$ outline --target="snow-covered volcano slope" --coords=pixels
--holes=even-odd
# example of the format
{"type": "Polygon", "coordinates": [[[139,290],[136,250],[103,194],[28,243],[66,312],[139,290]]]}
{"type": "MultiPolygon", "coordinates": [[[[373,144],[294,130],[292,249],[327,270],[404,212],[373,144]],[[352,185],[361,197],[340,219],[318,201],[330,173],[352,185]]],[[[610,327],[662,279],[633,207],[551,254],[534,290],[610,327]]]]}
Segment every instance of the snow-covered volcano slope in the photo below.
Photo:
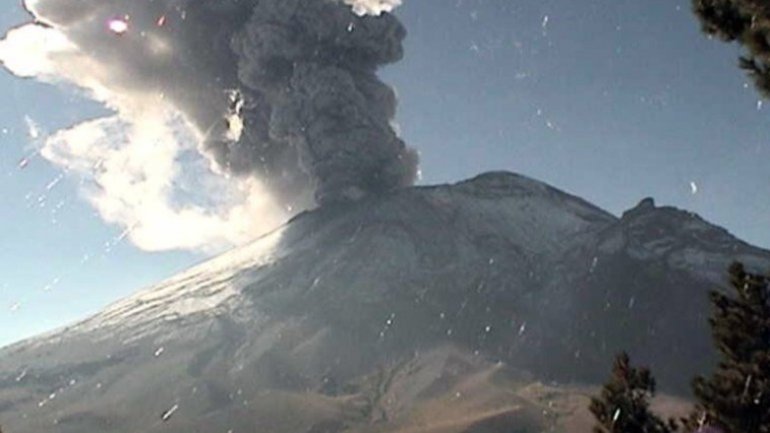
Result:
{"type": "MultiPolygon", "coordinates": [[[[648,199],[619,219],[584,201],[533,180],[509,173],[489,173],[456,185],[414,188],[343,207],[327,208],[302,214],[278,231],[247,246],[225,254],[111,306],[99,314],[71,327],[8,347],[0,352],[0,423],[10,432],[289,432],[396,431],[417,412],[457,394],[459,384],[503,363],[511,371],[527,371],[541,379],[590,382],[603,377],[613,353],[624,348],[656,369],[662,387],[682,391],[693,373],[709,367],[712,357],[706,322],[706,291],[720,284],[729,261],[739,259],[758,269],[770,269],[770,253],[748,245],[694,215],[671,208],[658,208],[648,199]]],[[[508,414],[519,403],[488,409],[491,393],[476,415],[508,428],[521,418],[508,414]]],[[[542,419],[525,418],[531,429],[541,428],[542,419]]]]}

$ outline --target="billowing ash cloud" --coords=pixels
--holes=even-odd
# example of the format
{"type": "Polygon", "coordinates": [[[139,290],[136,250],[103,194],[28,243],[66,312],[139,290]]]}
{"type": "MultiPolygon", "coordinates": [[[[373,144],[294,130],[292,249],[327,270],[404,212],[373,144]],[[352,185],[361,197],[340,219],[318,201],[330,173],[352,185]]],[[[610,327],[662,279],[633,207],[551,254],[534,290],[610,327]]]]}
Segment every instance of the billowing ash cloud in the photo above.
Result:
{"type": "Polygon", "coordinates": [[[0,44],[0,61],[15,74],[51,82],[74,84],[116,112],[113,116],[79,124],[48,138],[42,156],[91,180],[87,196],[105,219],[132,229],[132,239],[146,249],[206,248],[239,243],[272,227],[288,215],[312,206],[356,199],[412,184],[417,170],[417,155],[405,146],[390,125],[396,109],[395,93],[375,76],[378,67],[400,60],[405,30],[394,16],[387,13],[401,2],[396,0],[27,0],[27,5],[37,22],[12,30],[0,44]],[[191,231],[170,230],[178,220],[191,231]],[[191,235],[199,224],[200,238],[191,235]],[[182,232],[178,239],[171,232],[182,232]]]}

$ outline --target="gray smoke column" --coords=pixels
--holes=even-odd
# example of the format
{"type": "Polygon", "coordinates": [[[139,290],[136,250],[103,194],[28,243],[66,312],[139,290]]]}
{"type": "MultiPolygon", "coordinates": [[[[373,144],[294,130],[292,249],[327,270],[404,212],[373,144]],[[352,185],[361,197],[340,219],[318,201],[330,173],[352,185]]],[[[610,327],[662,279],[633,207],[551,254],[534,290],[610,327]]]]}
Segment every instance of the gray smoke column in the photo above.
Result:
{"type": "Polygon", "coordinates": [[[393,15],[357,16],[346,6],[326,0],[263,0],[258,3],[242,29],[234,34],[231,45],[237,58],[244,127],[242,136],[238,143],[212,143],[212,148],[219,162],[238,172],[253,170],[273,178],[280,174],[271,171],[286,166],[273,167],[263,161],[297,161],[296,172],[308,174],[316,189],[315,198],[321,203],[357,198],[368,193],[379,193],[410,184],[415,180],[417,158],[395,134],[390,124],[396,110],[396,99],[392,90],[378,79],[376,72],[381,65],[401,60],[405,31],[393,15]]]}
{"type": "Polygon", "coordinates": [[[377,68],[401,59],[405,29],[389,11],[399,1],[329,0],[27,0],[27,6],[41,27],[53,28],[65,35],[96,67],[102,83],[114,93],[122,95],[159,95],[182,112],[202,136],[199,148],[213,163],[213,168],[226,176],[257,178],[280,205],[292,209],[355,199],[412,184],[417,172],[417,154],[405,146],[391,127],[396,107],[395,92],[376,77],[377,68]]]}

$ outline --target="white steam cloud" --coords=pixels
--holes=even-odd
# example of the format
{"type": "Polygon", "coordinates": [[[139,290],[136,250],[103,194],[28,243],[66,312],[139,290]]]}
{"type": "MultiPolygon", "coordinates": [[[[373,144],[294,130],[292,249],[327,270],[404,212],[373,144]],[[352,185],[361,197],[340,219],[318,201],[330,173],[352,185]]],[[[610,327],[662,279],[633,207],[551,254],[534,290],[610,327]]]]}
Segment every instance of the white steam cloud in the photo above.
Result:
{"type": "Polygon", "coordinates": [[[112,111],[110,115],[77,124],[46,137],[31,119],[26,122],[30,136],[42,145],[40,155],[69,174],[83,178],[82,194],[106,222],[120,226],[135,245],[149,251],[183,249],[213,252],[244,243],[275,228],[294,213],[316,205],[336,205],[413,184],[419,157],[397,136],[391,124],[398,104],[394,92],[376,76],[378,67],[401,60],[406,30],[391,12],[402,0],[169,0],[26,0],[25,5],[36,21],[10,31],[0,43],[0,63],[17,76],[75,88],[112,111]]]}
{"type": "MultiPolygon", "coordinates": [[[[195,128],[160,94],[136,92],[120,87],[109,79],[117,72],[93,60],[54,28],[31,24],[10,31],[0,43],[0,60],[13,74],[55,84],[73,85],[87,92],[90,97],[103,103],[116,113],[108,117],[87,121],[47,137],[39,154],[66,172],[84,177],[83,194],[105,221],[122,227],[136,246],[149,251],[182,249],[214,252],[246,242],[272,229],[286,219],[288,213],[278,207],[258,181],[252,178],[227,179],[195,149],[201,138],[195,128]]],[[[29,128],[37,133],[37,125],[30,124],[29,128]]]]}
{"type": "Polygon", "coordinates": [[[373,15],[377,16],[385,12],[390,12],[402,4],[402,0],[344,0],[345,4],[350,5],[355,13],[359,15],[373,15]]]}

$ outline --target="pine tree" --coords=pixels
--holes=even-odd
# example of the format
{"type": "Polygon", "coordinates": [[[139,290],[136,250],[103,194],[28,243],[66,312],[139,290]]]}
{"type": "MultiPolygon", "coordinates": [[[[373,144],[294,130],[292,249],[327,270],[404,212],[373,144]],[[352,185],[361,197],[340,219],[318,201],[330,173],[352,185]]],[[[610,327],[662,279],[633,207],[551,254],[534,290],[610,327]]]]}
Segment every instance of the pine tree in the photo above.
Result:
{"type": "Polygon", "coordinates": [[[710,378],[698,377],[693,381],[693,390],[698,403],[695,411],[686,423],[692,431],[711,425],[726,433],[770,433],[770,279],[765,276],[747,273],[742,265],[736,263],[730,267],[730,281],[735,297],[713,290],[710,297],[714,309],[710,322],[713,338],[722,360],[710,378]]]}
{"type": "Polygon", "coordinates": [[[615,360],[610,380],[603,386],[599,398],[591,398],[590,410],[598,422],[594,429],[594,433],[670,433],[676,430],[676,426],[671,422],[667,423],[652,413],[649,408],[649,400],[655,395],[655,379],[647,368],[638,368],[631,366],[629,356],[625,353],[621,353],[615,360]]]}
{"type": "Polygon", "coordinates": [[[746,71],[764,97],[770,98],[770,3],[766,0],[692,0],[694,13],[699,17],[704,32],[728,42],[736,41],[746,48],[747,54],[740,58],[740,67],[746,71]]]}

